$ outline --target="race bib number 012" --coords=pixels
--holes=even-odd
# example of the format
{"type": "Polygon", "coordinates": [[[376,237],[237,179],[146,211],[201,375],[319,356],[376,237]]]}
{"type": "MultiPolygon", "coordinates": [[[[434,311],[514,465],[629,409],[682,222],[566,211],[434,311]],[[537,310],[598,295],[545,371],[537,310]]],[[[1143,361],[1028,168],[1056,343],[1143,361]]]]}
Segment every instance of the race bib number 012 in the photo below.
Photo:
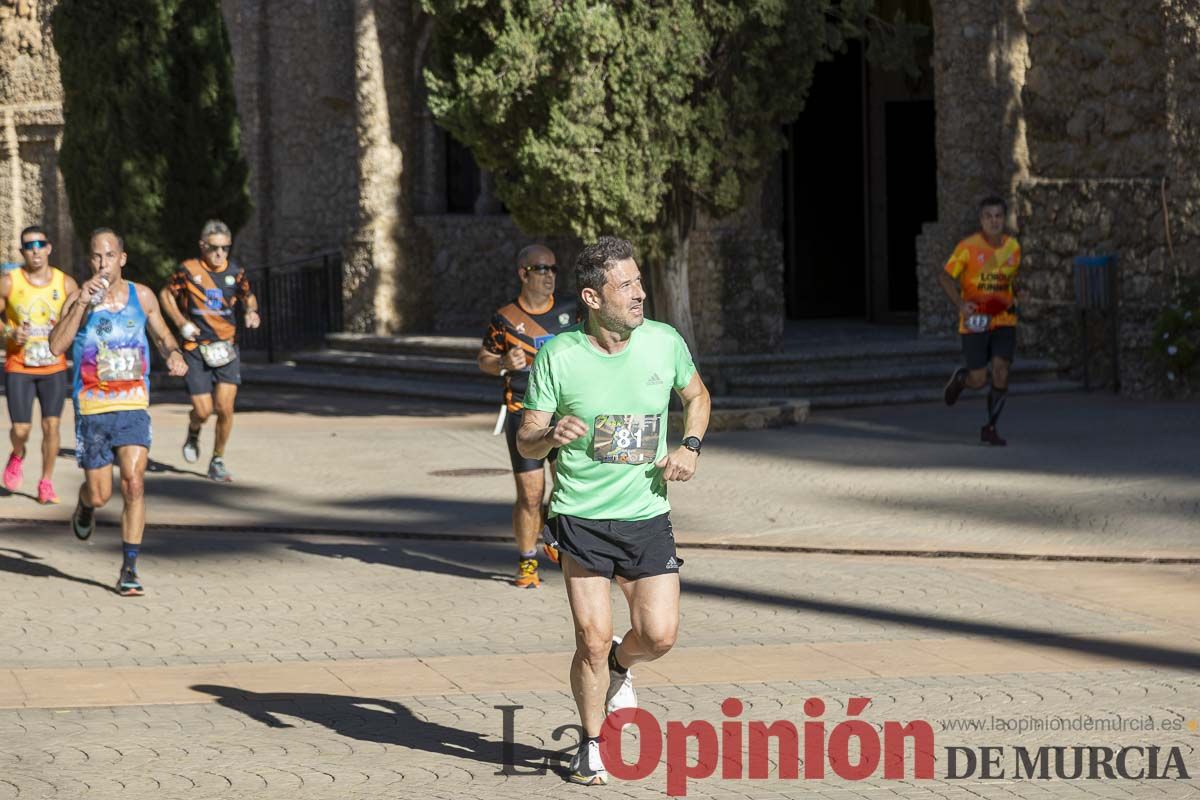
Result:
{"type": "Polygon", "coordinates": [[[595,418],[593,432],[593,459],[598,462],[637,465],[655,462],[660,434],[661,417],[657,415],[599,415],[595,418]]]}

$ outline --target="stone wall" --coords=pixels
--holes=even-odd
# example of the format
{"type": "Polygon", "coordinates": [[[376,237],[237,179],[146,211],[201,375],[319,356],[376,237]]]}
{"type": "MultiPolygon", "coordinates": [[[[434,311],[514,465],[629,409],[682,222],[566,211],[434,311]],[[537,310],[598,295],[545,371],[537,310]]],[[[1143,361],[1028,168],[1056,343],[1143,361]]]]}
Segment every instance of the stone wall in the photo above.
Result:
{"type": "Polygon", "coordinates": [[[691,245],[689,267],[691,302],[698,350],[705,355],[776,352],[782,344],[784,317],[783,278],[783,243],[778,233],[760,228],[731,226],[694,232],[691,245]]]}
{"type": "Polygon", "coordinates": [[[1087,333],[1094,354],[1090,363],[1092,380],[1101,383],[1112,378],[1104,325],[1118,325],[1120,383],[1126,393],[1147,394],[1156,388],[1157,378],[1148,349],[1155,318],[1169,300],[1173,271],[1177,265],[1168,257],[1163,222],[1160,181],[1131,179],[1054,180],[1044,178],[1021,186],[1017,209],[1024,222],[1022,236],[1024,255],[1021,273],[1021,325],[1018,330],[1022,351],[1047,356],[1072,367],[1075,377],[1081,377],[1083,331],[1075,299],[1073,258],[1079,254],[1116,254],[1118,310],[1114,321],[1109,314],[1087,333]]]}
{"type": "MultiPolygon", "coordinates": [[[[435,309],[433,328],[438,333],[481,333],[493,310],[513,299],[519,291],[515,259],[521,247],[541,241],[553,249],[559,265],[558,288],[561,293],[575,293],[573,265],[582,243],[571,237],[533,237],[523,234],[507,215],[424,215],[414,218],[422,240],[414,245],[426,260],[423,267],[433,275],[432,303],[435,309]]],[[[777,347],[782,338],[782,244],[776,234],[733,225],[724,228],[706,227],[694,233],[691,245],[690,286],[699,350],[707,354],[761,352],[777,347]]],[[[643,276],[650,272],[643,264],[643,276]]]]}
{"type": "Polygon", "coordinates": [[[975,229],[976,201],[985,194],[998,193],[1011,199],[1010,224],[1023,244],[1020,341],[1023,354],[1053,357],[1078,375],[1082,368],[1080,329],[1071,275],[1074,255],[1103,252],[1118,256],[1120,376],[1123,391],[1134,394],[1157,393],[1162,383],[1147,348],[1155,318],[1181,285],[1200,270],[1193,255],[1200,231],[1200,105],[1195,102],[1200,83],[1197,53],[1200,4],[1192,0],[1009,0],[1001,2],[935,2],[940,221],[927,226],[919,240],[920,332],[936,336],[952,329],[954,315],[935,280],[955,241],[975,229]],[[989,118],[997,124],[980,129],[979,120],[989,118]]]}
{"type": "Polygon", "coordinates": [[[516,273],[516,255],[525,246],[539,241],[553,249],[560,268],[557,285],[559,294],[575,292],[573,264],[580,247],[579,241],[564,237],[533,237],[524,235],[507,215],[442,215],[416,216],[414,222],[425,240],[421,245],[422,268],[433,275],[432,301],[435,311],[433,326],[434,332],[456,334],[482,334],[494,311],[517,296],[520,286],[516,273]]]}
{"type": "Polygon", "coordinates": [[[222,0],[234,56],[235,88],[242,127],[243,151],[251,166],[251,190],[255,208],[253,217],[238,237],[236,253],[245,263],[274,263],[340,248],[355,226],[357,204],[357,149],[355,132],[353,7],[351,0],[222,0]]]}
{"type": "MultiPolygon", "coordinates": [[[[988,194],[1011,195],[1016,184],[1029,173],[1020,90],[1027,62],[1027,42],[1021,23],[1023,2],[1019,0],[933,0],[934,78],[937,140],[939,220],[925,226],[917,242],[919,333],[928,336],[944,336],[954,331],[952,310],[937,282],[937,274],[958,241],[978,228],[976,203],[988,194]]],[[[1016,227],[1016,220],[1010,213],[1010,222],[1016,227]]]]}
{"type": "Polygon", "coordinates": [[[1163,49],[1163,20],[1148,0],[1041,0],[1029,3],[1025,17],[1030,64],[1022,92],[1031,173],[1040,178],[1163,176],[1169,154],[1165,92],[1166,58],[1163,49]]]}
{"type": "Polygon", "coordinates": [[[70,219],[65,190],[57,166],[62,131],[61,86],[58,77],[58,62],[51,38],[50,19],[55,3],[30,0],[0,0],[0,96],[0,242],[0,256],[5,260],[21,261],[18,246],[20,229],[31,224],[43,224],[56,247],[52,261],[70,271],[76,267],[79,255],[70,219]]]}

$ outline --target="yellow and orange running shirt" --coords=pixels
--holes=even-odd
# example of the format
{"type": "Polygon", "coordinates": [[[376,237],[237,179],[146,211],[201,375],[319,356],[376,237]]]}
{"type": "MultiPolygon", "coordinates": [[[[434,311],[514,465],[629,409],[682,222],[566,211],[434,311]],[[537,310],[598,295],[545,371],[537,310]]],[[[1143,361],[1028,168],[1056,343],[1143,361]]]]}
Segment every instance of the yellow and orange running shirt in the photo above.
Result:
{"type": "MultiPolygon", "coordinates": [[[[980,233],[959,242],[944,271],[959,282],[963,300],[974,303],[979,313],[988,314],[991,318],[989,330],[1004,327],[1014,327],[1017,323],[1016,315],[1010,310],[1014,303],[1013,288],[1021,257],[1020,245],[1014,237],[1005,235],[999,247],[993,248],[980,233]]],[[[959,333],[966,334],[970,332],[960,314],[959,333]]]]}
{"type": "Polygon", "coordinates": [[[60,270],[51,266],[51,280],[44,286],[36,286],[30,282],[23,269],[10,270],[11,290],[6,300],[5,315],[6,328],[12,329],[27,325],[28,338],[23,345],[17,344],[10,334],[6,340],[5,371],[28,374],[51,374],[66,370],[67,364],[65,354],[53,356],[49,347],[49,334],[59,319],[66,299],[65,285],[66,275],[60,270]]]}

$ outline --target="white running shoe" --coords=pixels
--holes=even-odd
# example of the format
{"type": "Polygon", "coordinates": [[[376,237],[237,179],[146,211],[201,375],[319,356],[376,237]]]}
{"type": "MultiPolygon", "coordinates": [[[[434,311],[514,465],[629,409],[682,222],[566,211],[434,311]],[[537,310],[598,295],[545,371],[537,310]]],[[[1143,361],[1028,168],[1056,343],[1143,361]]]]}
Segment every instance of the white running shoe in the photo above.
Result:
{"type": "Polygon", "coordinates": [[[600,756],[598,741],[586,738],[570,761],[568,778],[570,782],[583,785],[603,785],[607,783],[608,775],[600,756]]]}
{"type": "MultiPolygon", "coordinates": [[[[610,682],[606,697],[606,714],[610,714],[617,710],[624,708],[637,708],[636,694],[632,682],[632,671],[628,668],[623,675],[610,668],[610,682]]],[[[617,646],[621,643],[622,637],[613,636],[613,641],[617,646]]]]}

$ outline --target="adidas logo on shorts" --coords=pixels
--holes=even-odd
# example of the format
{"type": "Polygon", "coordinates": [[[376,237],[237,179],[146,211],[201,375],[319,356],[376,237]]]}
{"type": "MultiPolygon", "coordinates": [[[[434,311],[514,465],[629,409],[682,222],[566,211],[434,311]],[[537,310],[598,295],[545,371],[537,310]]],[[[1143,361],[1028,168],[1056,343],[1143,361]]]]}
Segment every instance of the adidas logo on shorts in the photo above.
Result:
{"type": "Polygon", "coordinates": [[[668,560],[665,566],[665,569],[679,569],[679,564],[677,560],[673,555],[668,560]]]}
{"type": "Polygon", "coordinates": [[[654,372],[651,376],[645,385],[650,386],[659,386],[663,384],[662,379],[654,372]]]}

